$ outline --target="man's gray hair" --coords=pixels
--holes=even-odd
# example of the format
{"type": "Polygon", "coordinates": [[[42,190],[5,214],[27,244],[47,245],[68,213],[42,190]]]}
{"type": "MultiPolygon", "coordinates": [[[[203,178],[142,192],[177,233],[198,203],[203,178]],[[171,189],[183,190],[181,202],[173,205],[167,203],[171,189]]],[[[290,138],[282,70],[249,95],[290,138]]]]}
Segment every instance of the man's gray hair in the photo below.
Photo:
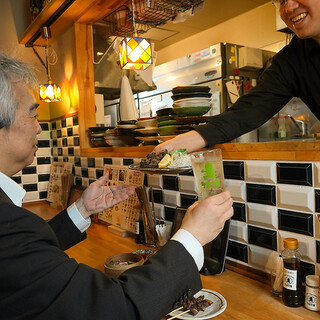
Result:
{"type": "Polygon", "coordinates": [[[37,85],[37,81],[32,67],[19,60],[9,57],[1,51],[0,53],[0,119],[1,127],[10,127],[14,123],[15,119],[16,110],[18,106],[18,97],[16,96],[12,87],[12,84],[20,81],[24,81],[26,85],[32,88],[37,85]]]}

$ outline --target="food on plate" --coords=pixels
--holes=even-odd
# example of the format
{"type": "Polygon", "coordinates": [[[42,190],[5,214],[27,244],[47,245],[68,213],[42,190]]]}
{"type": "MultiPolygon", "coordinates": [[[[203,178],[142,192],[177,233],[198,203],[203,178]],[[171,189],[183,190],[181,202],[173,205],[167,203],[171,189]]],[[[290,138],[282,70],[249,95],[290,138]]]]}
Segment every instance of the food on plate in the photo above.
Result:
{"type": "Polygon", "coordinates": [[[196,298],[194,297],[191,298],[186,301],[183,305],[183,310],[189,310],[189,314],[190,313],[193,315],[197,315],[199,311],[203,311],[213,303],[213,302],[207,299],[204,299],[204,295],[200,295],[200,296],[196,298]]]}
{"type": "Polygon", "coordinates": [[[167,168],[176,169],[180,168],[191,167],[191,161],[189,156],[187,153],[186,149],[178,149],[173,151],[169,154],[167,150],[164,150],[157,154],[154,152],[148,154],[146,158],[141,160],[140,165],[141,168],[167,168]]]}
{"type": "Polygon", "coordinates": [[[130,265],[135,263],[134,261],[130,261],[129,259],[129,261],[117,260],[111,260],[109,263],[109,265],[116,266],[123,266],[130,265]]]}

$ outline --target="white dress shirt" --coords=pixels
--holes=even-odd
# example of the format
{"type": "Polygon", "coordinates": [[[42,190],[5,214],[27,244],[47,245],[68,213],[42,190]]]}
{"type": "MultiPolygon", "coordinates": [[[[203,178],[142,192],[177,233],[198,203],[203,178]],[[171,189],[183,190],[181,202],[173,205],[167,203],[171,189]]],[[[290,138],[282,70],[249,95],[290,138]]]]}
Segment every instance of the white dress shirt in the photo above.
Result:
{"type": "MultiPolygon", "coordinates": [[[[187,231],[183,229],[179,229],[172,238],[171,240],[177,241],[181,243],[190,254],[193,258],[199,270],[202,268],[204,261],[204,255],[202,246],[199,242],[192,234],[187,231]]],[[[21,207],[22,205],[22,201],[26,193],[26,191],[21,187],[13,180],[4,174],[0,172],[0,188],[4,191],[14,204],[21,207]]],[[[70,218],[80,231],[83,232],[88,229],[91,223],[91,218],[85,219],[83,217],[77,208],[75,203],[74,203],[66,209],[70,218]]]]}

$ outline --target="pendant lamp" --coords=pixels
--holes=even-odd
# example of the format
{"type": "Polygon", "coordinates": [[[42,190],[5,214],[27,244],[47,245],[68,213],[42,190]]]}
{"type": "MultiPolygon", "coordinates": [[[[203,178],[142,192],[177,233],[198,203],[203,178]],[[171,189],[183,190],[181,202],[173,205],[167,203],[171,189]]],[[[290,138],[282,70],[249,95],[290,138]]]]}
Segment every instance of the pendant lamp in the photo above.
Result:
{"type": "Polygon", "coordinates": [[[43,101],[50,102],[54,102],[61,101],[61,91],[60,87],[52,82],[51,78],[50,69],[50,65],[48,57],[48,48],[49,30],[47,27],[43,27],[41,31],[42,31],[42,35],[46,40],[46,44],[45,51],[46,61],[44,65],[46,69],[48,80],[46,84],[41,84],[39,88],[40,90],[40,100],[43,101]]]}
{"type": "Polygon", "coordinates": [[[122,41],[120,45],[120,65],[121,69],[144,70],[152,64],[152,59],[151,40],[137,36],[135,22],[135,13],[134,0],[132,0],[132,12],[134,32],[134,37],[125,37],[122,41]]]}

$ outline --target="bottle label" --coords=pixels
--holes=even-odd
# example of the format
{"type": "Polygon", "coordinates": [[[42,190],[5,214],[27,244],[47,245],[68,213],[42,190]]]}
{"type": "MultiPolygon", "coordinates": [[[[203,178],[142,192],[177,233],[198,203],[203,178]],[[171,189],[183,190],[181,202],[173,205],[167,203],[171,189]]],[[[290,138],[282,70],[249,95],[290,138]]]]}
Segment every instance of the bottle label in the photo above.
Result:
{"type": "Polygon", "coordinates": [[[283,283],[283,288],[290,290],[297,290],[297,270],[293,270],[284,268],[283,283]]]}
{"type": "Polygon", "coordinates": [[[136,221],[135,226],[135,232],[138,236],[140,233],[140,225],[139,221],[136,221]]]}

